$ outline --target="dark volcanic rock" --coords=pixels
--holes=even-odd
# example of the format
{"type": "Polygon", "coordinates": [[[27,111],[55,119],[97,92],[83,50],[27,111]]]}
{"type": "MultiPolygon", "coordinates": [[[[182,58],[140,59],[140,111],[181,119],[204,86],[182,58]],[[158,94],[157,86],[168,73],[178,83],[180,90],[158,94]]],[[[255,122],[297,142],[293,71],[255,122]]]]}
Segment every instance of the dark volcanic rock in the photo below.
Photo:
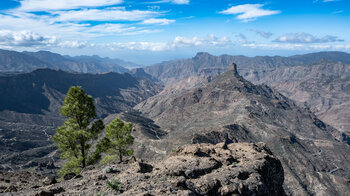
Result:
{"type": "Polygon", "coordinates": [[[40,188],[40,191],[30,190],[24,190],[18,194],[26,192],[39,195],[56,190],[55,195],[94,195],[104,193],[108,195],[116,194],[125,195],[235,195],[284,195],[282,184],[284,180],[283,169],[280,161],[274,156],[270,152],[263,143],[237,143],[226,145],[222,143],[217,145],[203,144],[190,145],[179,148],[164,160],[160,161],[144,163],[136,162],[132,164],[121,164],[112,166],[118,168],[122,171],[116,174],[108,173],[105,175],[102,168],[90,168],[82,172],[82,178],[65,181],[49,186],[40,188]],[[110,190],[105,186],[106,178],[111,181],[113,179],[118,179],[121,185],[119,190],[110,190]],[[105,178],[101,178],[104,174],[105,178]]]}

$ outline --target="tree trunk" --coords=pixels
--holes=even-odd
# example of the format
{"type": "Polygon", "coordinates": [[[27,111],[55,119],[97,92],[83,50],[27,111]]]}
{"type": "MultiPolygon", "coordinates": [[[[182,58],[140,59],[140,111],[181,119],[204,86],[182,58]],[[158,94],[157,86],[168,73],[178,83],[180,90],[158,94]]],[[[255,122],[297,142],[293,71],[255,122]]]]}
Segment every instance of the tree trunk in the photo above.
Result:
{"type": "Polygon", "coordinates": [[[85,145],[84,143],[86,142],[81,142],[81,150],[83,158],[82,163],[82,168],[85,168],[86,166],[85,151],[85,147],[84,149],[85,145]]]}
{"type": "Polygon", "coordinates": [[[119,154],[120,162],[122,162],[122,152],[123,151],[119,150],[119,154]]]}

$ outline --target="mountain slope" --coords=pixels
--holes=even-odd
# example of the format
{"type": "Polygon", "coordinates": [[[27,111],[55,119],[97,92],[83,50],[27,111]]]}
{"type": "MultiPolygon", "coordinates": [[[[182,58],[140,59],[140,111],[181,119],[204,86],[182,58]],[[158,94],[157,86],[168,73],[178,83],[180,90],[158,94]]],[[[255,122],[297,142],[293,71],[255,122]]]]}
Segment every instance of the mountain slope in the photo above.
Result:
{"type": "MultiPolygon", "coordinates": [[[[319,52],[302,55],[297,55],[289,57],[270,56],[258,57],[232,56],[227,55],[215,56],[205,53],[198,53],[194,58],[174,61],[165,62],[144,68],[146,71],[163,82],[168,86],[177,86],[177,90],[187,80],[191,80],[196,83],[204,78],[212,78],[226,71],[230,62],[237,62],[239,73],[246,79],[256,84],[266,84],[280,91],[284,95],[303,105],[304,101],[317,115],[321,119],[340,130],[344,132],[350,133],[350,121],[349,117],[350,113],[348,109],[350,105],[349,100],[350,93],[348,89],[350,73],[350,54],[341,52],[319,52]]],[[[192,82],[187,81],[187,86],[194,86],[197,84],[188,84],[192,82]]]]}
{"type": "Polygon", "coordinates": [[[109,72],[114,71],[112,72],[124,73],[129,70],[119,65],[108,58],[101,58],[98,56],[81,56],[75,57],[65,56],[47,51],[39,51],[37,52],[22,52],[25,54],[32,56],[55,66],[62,70],[69,71],[88,73],[94,73],[109,72]]]}
{"type": "Polygon", "coordinates": [[[4,50],[0,49],[0,72],[26,72],[34,70],[40,68],[51,68],[55,69],[58,68],[48,63],[40,60],[34,57],[27,55],[14,51],[4,50]]]}
{"type": "Polygon", "coordinates": [[[154,96],[139,104],[134,108],[141,112],[143,116],[151,119],[164,130],[168,133],[164,138],[147,142],[142,140],[143,144],[150,145],[153,149],[157,149],[156,153],[169,152],[176,146],[180,146],[189,143],[207,142],[216,143],[223,141],[230,142],[265,142],[270,149],[282,162],[285,174],[285,182],[284,187],[288,195],[312,195],[317,193],[327,195],[342,195],[350,194],[348,185],[350,166],[350,149],[346,143],[338,141],[335,137],[337,130],[325,124],[314,116],[310,111],[297,107],[295,103],[282,95],[266,86],[257,86],[247,81],[237,74],[236,68],[229,71],[224,73],[206,85],[175,94],[169,93],[169,96],[154,96]]]}
{"type": "Polygon", "coordinates": [[[6,168],[11,170],[11,167],[18,167],[29,163],[28,167],[34,164],[27,162],[33,159],[34,162],[40,162],[44,156],[46,160],[50,160],[51,153],[56,149],[52,145],[51,137],[55,132],[55,128],[63,123],[64,118],[59,113],[59,109],[70,86],[75,85],[80,85],[89,94],[93,96],[97,112],[100,118],[104,117],[112,113],[118,113],[131,108],[145,99],[158,93],[159,89],[158,85],[149,80],[143,79],[135,79],[129,74],[108,73],[106,74],[76,74],[46,69],[41,69],[29,73],[3,77],[0,77],[0,93],[5,96],[0,96],[0,158],[0,167],[6,168]]]}
{"type": "Polygon", "coordinates": [[[282,67],[261,75],[259,71],[254,75],[247,75],[245,78],[256,83],[263,83],[275,88],[276,89],[286,96],[298,102],[308,105],[311,109],[320,119],[329,124],[344,132],[350,133],[350,110],[348,109],[350,106],[350,64],[345,64],[341,62],[336,63],[327,61],[320,61],[318,62],[304,66],[282,67]]]}
{"type": "Polygon", "coordinates": [[[312,53],[301,55],[296,55],[289,57],[289,58],[300,61],[304,63],[309,63],[316,62],[323,59],[324,60],[326,60],[336,62],[341,62],[345,63],[350,64],[350,54],[344,52],[334,51],[332,52],[322,52],[312,53]]]}

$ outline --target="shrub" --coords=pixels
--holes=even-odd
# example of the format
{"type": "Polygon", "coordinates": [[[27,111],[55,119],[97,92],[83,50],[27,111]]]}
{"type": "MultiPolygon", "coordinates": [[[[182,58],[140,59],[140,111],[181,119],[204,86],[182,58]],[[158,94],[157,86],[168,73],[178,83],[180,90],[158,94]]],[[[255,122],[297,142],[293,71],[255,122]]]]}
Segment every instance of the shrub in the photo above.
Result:
{"type": "Polygon", "coordinates": [[[106,187],[109,189],[113,190],[118,191],[122,189],[122,185],[119,179],[118,178],[114,178],[114,180],[113,178],[110,182],[107,178],[106,183],[106,187]]]}

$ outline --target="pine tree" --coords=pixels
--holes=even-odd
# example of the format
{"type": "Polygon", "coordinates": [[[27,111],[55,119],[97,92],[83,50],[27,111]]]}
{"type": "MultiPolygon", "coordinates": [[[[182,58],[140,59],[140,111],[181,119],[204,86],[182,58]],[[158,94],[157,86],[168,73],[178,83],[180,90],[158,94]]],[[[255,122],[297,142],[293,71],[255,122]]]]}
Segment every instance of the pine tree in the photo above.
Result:
{"type": "Polygon", "coordinates": [[[56,133],[53,137],[53,141],[56,143],[58,148],[61,153],[61,158],[67,160],[63,167],[59,173],[62,176],[70,172],[79,173],[81,169],[87,166],[87,164],[91,164],[96,163],[99,156],[96,156],[96,153],[90,153],[91,140],[97,139],[99,133],[103,130],[104,126],[102,121],[98,120],[94,122],[89,126],[91,122],[95,119],[96,115],[95,107],[93,102],[93,98],[85,93],[83,89],[79,86],[72,86],[69,90],[60,111],[62,115],[68,118],[63,125],[58,128],[56,133]]]}
{"type": "Polygon", "coordinates": [[[108,125],[106,127],[105,132],[106,130],[106,135],[104,139],[99,142],[98,146],[100,147],[101,151],[105,151],[109,155],[104,158],[103,164],[104,163],[115,160],[119,157],[119,159],[122,163],[123,159],[122,158],[124,155],[129,156],[133,154],[133,150],[132,149],[128,149],[129,146],[133,144],[134,140],[133,136],[131,135],[132,129],[132,124],[130,123],[124,123],[120,119],[116,118],[108,125]]]}

